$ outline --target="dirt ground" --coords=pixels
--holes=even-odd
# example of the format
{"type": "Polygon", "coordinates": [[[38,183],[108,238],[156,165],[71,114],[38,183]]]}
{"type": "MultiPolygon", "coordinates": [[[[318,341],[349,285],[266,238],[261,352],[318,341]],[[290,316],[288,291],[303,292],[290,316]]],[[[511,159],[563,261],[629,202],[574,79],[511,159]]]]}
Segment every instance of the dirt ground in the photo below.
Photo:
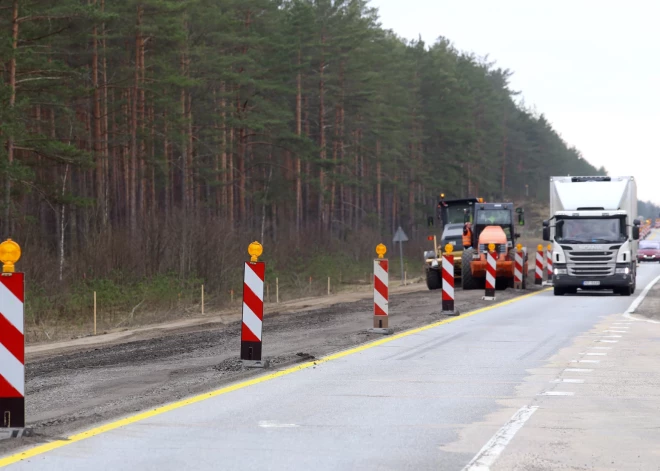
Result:
{"type": "MultiPolygon", "coordinates": [[[[244,369],[238,358],[240,346],[240,314],[235,314],[179,321],[164,325],[50,344],[29,346],[27,354],[26,381],[28,426],[34,427],[35,437],[0,441],[0,453],[30,443],[39,443],[126,415],[221,387],[225,384],[264,372],[244,369]]],[[[381,337],[366,331],[372,324],[373,301],[368,293],[353,293],[354,298],[330,305],[333,299],[298,301],[292,305],[271,307],[264,319],[263,334],[264,357],[271,361],[271,370],[319,357],[381,337]]],[[[390,299],[390,326],[397,332],[433,322],[445,317],[440,314],[441,291],[427,291],[423,282],[403,287],[392,287],[390,299]]],[[[483,292],[456,290],[457,308],[464,313],[490,303],[481,299],[483,292]]],[[[510,290],[496,292],[498,301],[510,299],[525,292],[510,290]]],[[[540,289],[530,284],[527,292],[540,289]]]]}

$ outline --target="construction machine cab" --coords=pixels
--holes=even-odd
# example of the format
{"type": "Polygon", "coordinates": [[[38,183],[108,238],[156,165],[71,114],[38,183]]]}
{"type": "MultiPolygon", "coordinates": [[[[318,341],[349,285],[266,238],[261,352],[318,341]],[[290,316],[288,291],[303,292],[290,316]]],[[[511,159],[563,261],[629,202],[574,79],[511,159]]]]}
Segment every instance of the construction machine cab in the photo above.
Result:
{"type": "Polygon", "coordinates": [[[483,198],[469,198],[444,201],[444,194],[441,194],[437,207],[437,217],[441,222],[443,227],[448,224],[462,223],[467,222],[473,222],[474,208],[477,203],[483,203],[483,198]]]}
{"type": "MultiPolygon", "coordinates": [[[[504,240],[489,240],[495,233],[500,234],[503,232],[506,238],[507,250],[513,248],[520,235],[515,232],[514,213],[513,203],[480,203],[474,206],[474,212],[472,228],[473,247],[482,247],[490,243],[500,244],[504,244],[504,240]],[[484,230],[490,227],[500,227],[502,231],[484,230]]],[[[524,225],[524,212],[521,208],[517,208],[516,212],[518,215],[518,225],[524,225]]]]}

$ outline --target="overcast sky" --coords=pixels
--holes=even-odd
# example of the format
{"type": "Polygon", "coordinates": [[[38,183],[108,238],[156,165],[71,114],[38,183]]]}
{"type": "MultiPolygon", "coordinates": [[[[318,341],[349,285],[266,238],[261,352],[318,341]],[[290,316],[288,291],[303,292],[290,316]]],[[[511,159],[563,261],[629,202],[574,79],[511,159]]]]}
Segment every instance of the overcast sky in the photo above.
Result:
{"type": "Polygon", "coordinates": [[[610,175],[634,175],[638,180],[638,197],[660,204],[660,0],[551,0],[371,0],[370,5],[379,9],[382,26],[410,40],[420,37],[427,43],[433,43],[439,35],[446,37],[460,50],[471,51],[480,56],[488,55],[500,67],[514,71],[510,88],[521,92],[526,103],[545,115],[564,139],[579,149],[587,160],[596,166],[605,166],[610,175]]]}

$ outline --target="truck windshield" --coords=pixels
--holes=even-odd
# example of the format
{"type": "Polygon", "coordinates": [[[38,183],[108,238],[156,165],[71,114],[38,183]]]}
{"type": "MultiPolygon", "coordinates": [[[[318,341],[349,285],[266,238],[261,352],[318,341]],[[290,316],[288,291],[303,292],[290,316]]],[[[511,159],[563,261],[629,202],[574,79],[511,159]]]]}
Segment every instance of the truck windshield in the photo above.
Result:
{"type": "Polygon", "coordinates": [[[598,243],[621,242],[627,239],[624,219],[620,217],[614,217],[612,218],[565,218],[557,220],[555,227],[555,238],[558,242],[571,243],[598,243]]]}
{"type": "MultiPolygon", "coordinates": [[[[444,208],[445,214],[446,219],[445,224],[463,224],[465,216],[465,210],[467,210],[467,214],[471,216],[472,206],[467,204],[463,205],[450,205],[446,208],[444,208]]],[[[472,222],[470,216],[468,221],[472,222]]]]}

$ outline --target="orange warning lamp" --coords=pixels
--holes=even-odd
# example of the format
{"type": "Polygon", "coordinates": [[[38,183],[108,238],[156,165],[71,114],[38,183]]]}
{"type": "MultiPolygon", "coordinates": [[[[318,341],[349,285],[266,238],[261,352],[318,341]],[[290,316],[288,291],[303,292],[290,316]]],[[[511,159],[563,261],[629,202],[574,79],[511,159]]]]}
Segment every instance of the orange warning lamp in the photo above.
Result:
{"type": "Polygon", "coordinates": [[[488,244],[489,253],[490,252],[494,252],[495,248],[495,244],[493,243],[492,243],[488,244]]]}
{"type": "Polygon", "coordinates": [[[549,251],[552,250],[552,244],[548,244],[547,246],[547,250],[549,251]]]}
{"type": "Polygon", "coordinates": [[[540,243],[537,247],[538,252],[539,251],[542,251],[543,249],[543,247],[540,243]]]}
{"type": "Polygon", "coordinates": [[[20,259],[21,255],[21,250],[19,245],[15,242],[9,238],[0,244],[0,260],[3,264],[3,273],[12,273],[16,270],[14,264],[20,259]]]}
{"type": "Polygon", "coordinates": [[[453,245],[451,243],[447,243],[444,248],[446,253],[451,254],[453,251],[453,245]]]}
{"type": "Polygon", "coordinates": [[[376,253],[378,254],[378,258],[382,259],[384,256],[387,250],[385,245],[381,243],[376,246],[376,253]]]}
{"type": "Polygon", "coordinates": [[[248,253],[251,257],[251,262],[257,262],[259,257],[261,256],[263,252],[263,248],[261,244],[257,241],[253,241],[249,246],[248,249],[248,253]]]}
{"type": "Polygon", "coordinates": [[[519,251],[523,250],[522,249],[522,244],[518,243],[516,246],[516,249],[519,251]]]}

